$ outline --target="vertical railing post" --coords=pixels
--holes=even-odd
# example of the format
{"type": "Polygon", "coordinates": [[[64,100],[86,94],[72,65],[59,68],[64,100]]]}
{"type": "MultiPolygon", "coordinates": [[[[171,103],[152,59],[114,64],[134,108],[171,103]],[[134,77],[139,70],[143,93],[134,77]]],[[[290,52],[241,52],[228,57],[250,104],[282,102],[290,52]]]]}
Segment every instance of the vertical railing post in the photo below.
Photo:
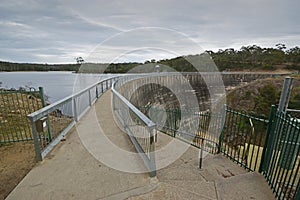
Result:
{"type": "Polygon", "coordinates": [[[103,94],[104,90],[103,86],[104,82],[101,82],[101,94],[103,94]]]}
{"type": "Polygon", "coordinates": [[[96,98],[99,98],[98,85],[96,85],[96,98]]]}
{"type": "Polygon", "coordinates": [[[112,92],[112,107],[114,112],[116,110],[115,106],[116,108],[115,102],[116,98],[114,92],[112,92]]]}
{"type": "Polygon", "coordinates": [[[78,115],[77,106],[76,99],[74,96],[73,100],[73,104],[74,118],[75,122],[78,122],[78,115]]]}
{"type": "Polygon", "coordinates": [[[199,169],[203,168],[202,167],[203,157],[203,150],[204,146],[203,148],[204,140],[204,138],[201,138],[200,142],[201,140],[201,146],[199,154],[199,169]]]}
{"type": "MultiPolygon", "coordinates": [[[[293,78],[289,77],[286,77],[284,81],[279,104],[278,109],[279,113],[283,113],[286,114],[286,110],[287,110],[291,93],[293,84],[293,78]]],[[[283,164],[284,162],[284,161],[289,159],[290,155],[286,150],[289,145],[288,143],[289,143],[288,139],[290,138],[289,134],[290,132],[289,125],[286,125],[284,129],[284,130],[281,131],[280,136],[280,141],[284,142],[282,151],[280,155],[279,162],[279,166],[285,169],[288,168],[283,164]]]]}
{"type": "MultiPolygon", "coordinates": [[[[48,114],[47,117],[47,122],[48,138],[50,143],[52,140],[52,135],[50,123],[50,118],[48,114]]],[[[43,87],[39,87],[40,98],[41,98],[43,108],[44,107],[46,107],[46,103],[45,100],[43,87]]]]}
{"type": "Polygon", "coordinates": [[[34,141],[34,145],[36,157],[37,162],[38,161],[42,161],[41,148],[40,150],[38,135],[37,135],[38,133],[37,132],[35,120],[34,122],[32,118],[30,118],[30,119],[32,126],[32,132],[34,141]]]}
{"type": "Polygon", "coordinates": [[[293,82],[293,78],[289,77],[286,77],[284,81],[284,83],[282,89],[280,100],[279,104],[278,109],[279,112],[283,112],[285,113],[288,106],[289,101],[292,88],[293,82]]]}
{"type": "Polygon", "coordinates": [[[296,188],[296,193],[294,197],[295,200],[300,199],[300,185],[298,184],[296,188]]]}
{"type": "Polygon", "coordinates": [[[274,119],[276,111],[276,109],[275,105],[272,105],[269,117],[267,130],[266,134],[265,139],[261,160],[260,166],[259,169],[259,173],[260,173],[266,170],[266,164],[270,162],[272,152],[271,149],[272,144],[274,141],[273,142],[274,135],[272,132],[273,127],[274,123],[274,119]]]}
{"type": "Polygon", "coordinates": [[[157,133],[153,133],[156,131],[156,127],[151,127],[149,131],[150,133],[150,147],[149,149],[150,153],[149,151],[150,163],[150,177],[155,177],[156,175],[156,171],[155,154],[155,140],[154,138],[157,133]]]}
{"type": "Polygon", "coordinates": [[[88,92],[89,98],[89,105],[91,108],[92,104],[92,99],[91,94],[91,90],[89,88],[88,92]]]}
{"type": "Polygon", "coordinates": [[[220,153],[222,149],[220,148],[222,148],[223,136],[223,130],[225,125],[226,117],[226,108],[227,108],[226,104],[224,104],[223,109],[221,114],[221,118],[220,131],[219,141],[218,148],[218,153],[220,153]]]}
{"type": "Polygon", "coordinates": [[[176,138],[176,134],[177,120],[177,109],[175,108],[172,112],[174,115],[174,138],[176,138]]]}

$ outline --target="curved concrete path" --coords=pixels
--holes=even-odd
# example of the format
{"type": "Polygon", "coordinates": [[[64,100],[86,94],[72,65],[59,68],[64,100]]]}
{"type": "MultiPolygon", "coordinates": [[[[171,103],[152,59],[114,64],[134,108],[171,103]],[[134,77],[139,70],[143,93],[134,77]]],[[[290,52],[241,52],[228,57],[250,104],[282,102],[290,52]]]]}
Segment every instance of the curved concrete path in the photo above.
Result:
{"type": "MultiPolygon", "coordinates": [[[[7,200],[25,199],[23,200],[41,199],[45,200],[52,199],[58,200],[73,199],[130,199],[134,200],[163,199],[226,199],[230,200],[235,199],[275,199],[273,195],[262,175],[248,172],[243,169],[228,159],[220,155],[212,156],[210,155],[206,156],[203,162],[203,169],[198,169],[198,155],[199,151],[197,148],[191,147],[177,160],[166,168],[157,171],[157,179],[150,179],[148,173],[140,174],[134,174],[121,172],[108,167],[94,158],[84,147],[80,140],[77,130],[85,131],[86,133],[97,134],[96,125],[90,122],[95,116],[95,110],[91,109],[77,125],[77,129],[71,130],[66,139],[57,146],[46,159],[31,170],[30,172],[8,197],[7,200]]],[[[113,116],[111,110],[111,93],[109,90],[99,99],[93,107],[96,111],[96,117],[105,134],[111,141],[125,150],[130,151],[136,151],[127,135],[118,128],[114,122],[113,116]]],[[[158,150],[171,139],[167,136],[159,133],[156,145],[158,150]]],[[[143,163],[138,156],[130,162],[142,168],[144,167],[143,163]]]]}
{"type": "MultiPolygon", "coordinates": [[[[148,174],[134,174],[121,172],[110,168],[106,166],[93,157],[84,146],[81,141],[77,130],[85,129],[85,134],[99,134],[99,130],[95,129],[91,123],[91,119],[95,117],[95,109],[97,116],[101,116],[98,120],[106,135],[109,138],[117,145],[128,151],[136,151],[130,141],[129,137],[115,125],[111,110],[111,93],[110,91],[103,94],[94,105],[80,121],[70,132],[67,136],[65,141],[61,142],[46,158],[46,159],[33,168],[29,173],[6,199],[11,200],[36,200],[34,199],[49,200],[88,199],[125,199],[131,196],[148,192],[157,185],[151,184],[148,174]]],[[[142,160],[137,156],[133,162],[139,166],[144,167],[142,160]]]]}

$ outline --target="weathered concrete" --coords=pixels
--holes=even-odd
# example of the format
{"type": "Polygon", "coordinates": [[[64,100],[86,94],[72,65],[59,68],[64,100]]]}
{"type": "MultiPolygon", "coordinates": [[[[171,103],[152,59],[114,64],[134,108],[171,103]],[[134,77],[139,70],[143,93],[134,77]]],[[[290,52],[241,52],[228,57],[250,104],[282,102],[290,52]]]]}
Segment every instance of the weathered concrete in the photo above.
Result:
{"type": "MultiPolygon", "coordinates": [[[[199,151],[196,147],[191,147],[177,160],[167,167],[157,171],[157,179],[150,179],[148,174],[133,174],[121,172],[110,168],[106,166],[94,158],[83,146],[80,140],[76,128],[68,136],[66,140],[56,147],[46,159],[32,170],[15,189],[8,197],[9,200],[20,199],[113,199],[198,199],[274,199],[273,195],[262,176],[254,173],[249,173],[221,155],[213,156],[210,155],[206,156],[203,162],[203,169],[198,169],[198,155],[199,151]]],[[[110,105],[110,92],[106,92],[98,101],[95,106],[98,120],[107,137],[115,144],[121,146],[124,150],[131,151],[135,151],[127,135],[120,130],[115,124],[113,118],[110,105]]],[[[83,130],[87,133],[95,131],[96,127],[94,124],[85,125],[96,115],[91,110],[82,119],[77,128],[83,130]]],[[[157,150],[161,148],[166,144],[170,142],[171,138],[160,133],[158,134],[157,150]]],[[[143,168],[143,164],[139,157],[132,160],[137,165],[143,168]]]]}
{"type": "Polygon", "coordinates": [[[166,168],[162,169],[157,172],[157,177],[160,185],[154,190],[146,194],[129,198],[132,200],[179,199],[192,199],[196,200],[203,199],[215,199],[230,200],[234,199],[238,200],[243,199],[262,199],[266,200],[271,199],[275,199],[274,196],[262,175],[256,173],[248,172],[223,156],[221,155],[211,156],[213,155],[207,155],[204,160],[202,169],[198,169],[198,161],[197,157],[198,153],[198,148],[190,147],[181,158],[166,168]]]}

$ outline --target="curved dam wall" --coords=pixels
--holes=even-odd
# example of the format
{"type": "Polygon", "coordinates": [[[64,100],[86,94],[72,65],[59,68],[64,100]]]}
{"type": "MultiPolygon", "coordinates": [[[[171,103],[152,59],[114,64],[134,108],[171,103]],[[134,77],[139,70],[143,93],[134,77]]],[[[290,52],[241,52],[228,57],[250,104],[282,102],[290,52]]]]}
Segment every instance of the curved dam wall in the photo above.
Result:
{"type": "Polygon", "coordinates": [[[192,104],[191,99],[189,102],[189,97],[196,96],[199,106],[200,111],[205,111],[211,107],[211,102],[217,100],[220,96],[225,94],[225,90],[229,90],[230,88],[251,82],[255,80],[288,75],[286,74],[258,73],[201,73],[165,74],[158,73],[149,76],[145,76],[128,81],[119,87],[119,92],[132,103],[139,108],[152,105],[157,106],[163,106],[167,109],[179,108],[179,104],[181,104],[181,109],[194,109],[188,106],[192,104]],[[179,102],[181,98],[184,98],[186,102],[179,102]]]}

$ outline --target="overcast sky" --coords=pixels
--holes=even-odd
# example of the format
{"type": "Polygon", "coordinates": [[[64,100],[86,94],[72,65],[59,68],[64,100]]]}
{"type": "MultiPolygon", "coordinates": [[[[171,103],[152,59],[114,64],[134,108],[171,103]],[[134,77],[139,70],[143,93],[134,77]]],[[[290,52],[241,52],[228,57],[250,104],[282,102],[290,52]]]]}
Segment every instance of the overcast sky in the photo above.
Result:
{"type": "Polygon", "coordinates": [[[238,49],[244,45],[256,44],[265,47],[273,47],[278,43],[285,43],[287,47],[300,46],[300,0],[294,0],[189,0],[180,1],[164,0],[117,0],[90,0],[1,0],[0,7],[0,60],[21,62],[56,63],[75,63],[74,57],[81,56],[87,61],[110,62],[112,58],[117,56],[120,61],[144,61],[148,59],[159,59],[176,56],[186,51],[179,51],[184,48],[191,50],[187,53],[201,53],[199,49],[190,47],[192,40],[205,50],[215,50],[231,47],[238,49]],[[95,48],[99,55],[91,56],[91,52],[95,52],[95,48]],[[175,36],[167,36],[173,31],[175,36]],[[152,29],[142,27],[158,27],[152,29]]]}

